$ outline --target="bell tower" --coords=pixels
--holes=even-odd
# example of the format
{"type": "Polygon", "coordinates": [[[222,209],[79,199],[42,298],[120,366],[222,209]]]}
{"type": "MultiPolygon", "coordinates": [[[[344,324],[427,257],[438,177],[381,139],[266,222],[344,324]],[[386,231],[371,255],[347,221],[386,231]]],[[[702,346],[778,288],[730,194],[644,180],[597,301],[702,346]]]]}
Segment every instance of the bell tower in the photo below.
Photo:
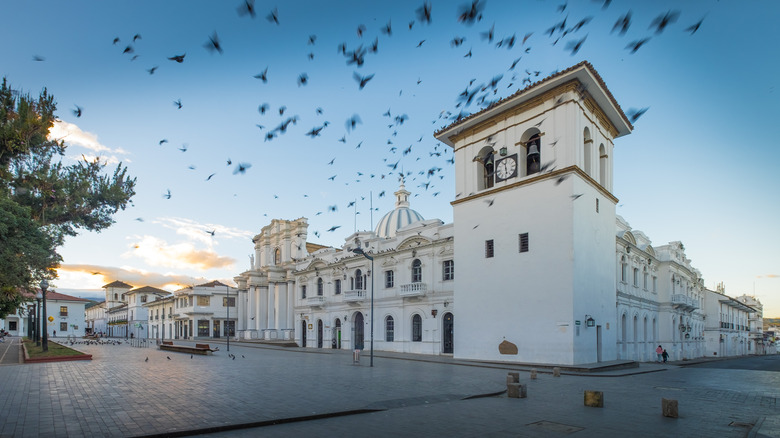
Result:
{"type": "Polygon", "coordinates": [[[612,157],[614,139],[631,133],[632,125],[592,65],[585,61],[537,82],[487,108],[450,125],[435,133],[436,138],[454,148],[456,175],[456,197],[453,203],[456,278],[454,297],[460,311],[455,317],[455,358],[573,365],[616,359],[616,326],[615,322],[616,266],[614,257],[617,198],[612,193],[612,157]]]}

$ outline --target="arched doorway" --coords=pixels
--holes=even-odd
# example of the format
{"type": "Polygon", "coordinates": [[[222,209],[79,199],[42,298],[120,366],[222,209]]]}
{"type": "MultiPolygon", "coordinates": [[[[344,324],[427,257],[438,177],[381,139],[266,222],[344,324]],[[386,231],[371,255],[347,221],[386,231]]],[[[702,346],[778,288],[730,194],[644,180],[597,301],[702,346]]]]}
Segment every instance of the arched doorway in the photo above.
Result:
{"type": "Polygon", "coordinates": [[[340,319],[337,318],[335,322],[335,328],[333,342],[333,348],[340,349],[341,349],[341,323],[340,319]]]}
{"type": "Polygon", "coordinates": [[[307,321],[302,319],[301,324],[301,347],[306,347],[307,341],[306,335],[307,333],[307,321]]]}
{"type": "Polygon", "coordinates": [[[443,317],[443,347],[442,352],[445,353],[450,353],[450,354],[454,352],[454,340],[453,335],[454,331],[453,314],[448,312],[443,317]]]}
{"type": "Polygon", "coordinates": [[[321,319],[319,319],[317,323],[317,348],[322,348],[323,346],[323,323],[321,319]]]}
{"type": "Polygon", "coordinates": [[[356,312],[354,319],[353,327],[354,335],[353,337],[354,341],[354,349],[359,350],[364,350],[364,318],[361,312],[356,312]]]}

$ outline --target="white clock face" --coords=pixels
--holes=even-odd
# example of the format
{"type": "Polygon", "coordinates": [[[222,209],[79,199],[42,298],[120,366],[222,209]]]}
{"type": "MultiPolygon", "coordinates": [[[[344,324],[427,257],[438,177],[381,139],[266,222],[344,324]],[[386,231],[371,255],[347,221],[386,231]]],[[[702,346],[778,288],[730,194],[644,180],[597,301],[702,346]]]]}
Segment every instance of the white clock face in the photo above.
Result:
{"type": "Polygon", "coordinates": [[[512,157],[501,160],[497,165],[497,170],[496,168],[497,176],[501,179],[506,179],[512,176],[516,169],[516,161],[512,157]]]}

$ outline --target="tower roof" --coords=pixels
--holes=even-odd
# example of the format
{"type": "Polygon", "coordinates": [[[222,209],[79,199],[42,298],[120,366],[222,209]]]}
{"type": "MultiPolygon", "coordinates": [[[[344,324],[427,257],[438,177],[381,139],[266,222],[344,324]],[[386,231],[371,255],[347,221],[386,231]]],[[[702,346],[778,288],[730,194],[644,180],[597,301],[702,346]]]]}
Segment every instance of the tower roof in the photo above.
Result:
{"type": "Polygon", "coordinates": [[[382,217],[375,228],[376,237],[385,238],[394,237],[399,229],[404,227],[412,223],[424,220],[423,216],[409,207],[409,197],[410,193],[405,188],[403,175],[401,176],[399,190],[395,192],[396,200],[395,205],[395,209],[389,212],[382,217]]]}

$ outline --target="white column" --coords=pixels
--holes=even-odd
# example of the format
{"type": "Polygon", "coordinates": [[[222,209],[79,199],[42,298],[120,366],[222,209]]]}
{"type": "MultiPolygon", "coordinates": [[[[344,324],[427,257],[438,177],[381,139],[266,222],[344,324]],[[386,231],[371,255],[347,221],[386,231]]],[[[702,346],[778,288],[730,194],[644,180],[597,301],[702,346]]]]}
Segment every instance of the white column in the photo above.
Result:
{"type": "Polygon", "coordinates": [[[295,285],[294,281],[290,280],[287,286],[287,321],[286,328],[294,328],[295,324],[294,313],[295,300],[294,295],[295,289],[295,285]]]}
{"type": "Polygon", "coordinates": [[[260,286],[258,290],[258,294],[256,302],[256,308],[255,312],[257,316],[254,322],[254,328],[258,330],[267,328],[268,316],[267,312],[264,306],[267,305],[268,299],[268,286],[260,286]]]}
{"type": "Polygon", "coordinates": [[[287,321],[288,311],[287,288],[287,282],[278,284],[277,304],[276,315],[277,315],[276,326],[275,328],[280,329],[284,329],[288,328],[287,321]]]}
{"type": "Polygon", "coordinates": [[[267,328],[276,328],[275,317],[275,296],[277,287],[277,283],[269,283],[268,289],[267,312],[267,328]]]}
{"type": "Polygon", "coordinates": [[[254,330],[254,322],[251,318],[256,318],[256,309],[257,293],[258,286],[249,286],[247,291],[248,297],[248,302],[246,314],[247,322],[246,328],[249,330],[254,330]]]}

